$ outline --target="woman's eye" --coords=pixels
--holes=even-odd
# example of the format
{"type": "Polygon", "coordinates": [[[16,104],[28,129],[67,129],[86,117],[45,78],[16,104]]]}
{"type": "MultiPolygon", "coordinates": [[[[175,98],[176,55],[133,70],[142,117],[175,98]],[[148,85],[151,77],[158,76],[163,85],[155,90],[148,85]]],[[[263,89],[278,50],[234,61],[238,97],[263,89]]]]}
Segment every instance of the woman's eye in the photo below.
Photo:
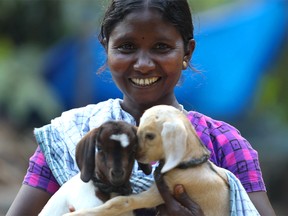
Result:
{"type": "Polygon", "coordinates": [[[171,48],[171,47],[164,43],[159,43],[155,45],[154,49],[161,52],[165,52],[170,50],[171,48]]]}
{"type": "Polygon", "coordinates": [[[137,48],[132,44],[130,43],[126,43],[124,44],[123,44],[117,48],[120,52],[128,53],[133,51],[137,48]]]}

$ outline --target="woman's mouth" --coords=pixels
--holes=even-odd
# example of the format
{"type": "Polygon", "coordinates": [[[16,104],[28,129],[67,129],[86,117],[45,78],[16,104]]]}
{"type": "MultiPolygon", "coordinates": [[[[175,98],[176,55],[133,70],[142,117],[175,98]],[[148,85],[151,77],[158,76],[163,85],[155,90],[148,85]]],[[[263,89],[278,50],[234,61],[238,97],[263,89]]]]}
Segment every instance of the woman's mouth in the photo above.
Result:
{"type": "Polygon", "coordinates": [[[152,77],[150,78],[133,78],[129,79],[131,80],[133,84],[140,86],[148,86],[152,85],[157,82],[160,78],[161,77],[152,77]]]}

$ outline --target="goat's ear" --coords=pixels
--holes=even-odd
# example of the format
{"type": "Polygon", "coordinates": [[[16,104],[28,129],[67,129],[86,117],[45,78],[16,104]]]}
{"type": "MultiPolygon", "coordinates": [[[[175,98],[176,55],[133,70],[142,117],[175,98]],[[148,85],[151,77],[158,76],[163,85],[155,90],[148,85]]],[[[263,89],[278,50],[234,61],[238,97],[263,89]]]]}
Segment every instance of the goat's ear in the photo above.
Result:
{"type": "Polygon", "coordinates": [[[152,170],[152,165],[150,164],[145,164],[138,162],[139,168],[147,175],[151,174],[152,170]]]}
{"type": "Polygon", "coordinates": [[[87,182],[91,179],[94,172],[95,166],[95,150],[96,140],[98,132],[98,129],[93,129],[95,130],[91,131],[83,137],[77,145],[76,150],[76,162],[81,172],[81,176],[80,176],[82,181],[87,182]]]}
{"type": "Polygon", "coordinates": [[[181,121],[176,121],[178,120],[171,122],[166,122],[163,124],[163,128],[161,132],[162,141],[163,149],[165,156],[165,163],[160,173],[164,173],[174,168],[181,162],[184,157],[186,149],[187,136],[187,132],[184,125],[181,121]]]}

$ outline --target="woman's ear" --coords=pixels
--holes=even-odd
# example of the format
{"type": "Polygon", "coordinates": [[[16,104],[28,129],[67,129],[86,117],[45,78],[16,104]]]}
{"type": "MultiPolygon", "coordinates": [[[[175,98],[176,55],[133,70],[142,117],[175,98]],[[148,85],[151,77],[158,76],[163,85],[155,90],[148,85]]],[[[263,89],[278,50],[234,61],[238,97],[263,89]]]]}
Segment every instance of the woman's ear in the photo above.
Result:
{"type": "Polygon", "coordinates": [[[101,42],[101,43],[104,48],[107,54],[108,46],[108,42],[106,38],[104,38],[101,42]]]}
{"type": "Polygon", "coordinates": [[[185,52],[184,61],[186,61],[188,65],[188,63],[189,63],[192,57],[195,47],[196,44],[194,39],[190,39],[188,43],[185,51],[187,52],[185,52]]]}

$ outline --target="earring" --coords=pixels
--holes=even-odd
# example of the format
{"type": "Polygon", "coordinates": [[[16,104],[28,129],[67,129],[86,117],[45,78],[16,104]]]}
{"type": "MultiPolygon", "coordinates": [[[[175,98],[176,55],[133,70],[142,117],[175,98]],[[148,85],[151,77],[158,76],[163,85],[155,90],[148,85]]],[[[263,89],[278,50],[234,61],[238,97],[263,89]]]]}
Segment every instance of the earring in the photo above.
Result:
{"type": "Polygon", "coordinates": [[[182,63],[183,67],[183,69],[186,69],[187,67],[188,66],[186,61],[183,61],[183,65],[182,63]]]}

